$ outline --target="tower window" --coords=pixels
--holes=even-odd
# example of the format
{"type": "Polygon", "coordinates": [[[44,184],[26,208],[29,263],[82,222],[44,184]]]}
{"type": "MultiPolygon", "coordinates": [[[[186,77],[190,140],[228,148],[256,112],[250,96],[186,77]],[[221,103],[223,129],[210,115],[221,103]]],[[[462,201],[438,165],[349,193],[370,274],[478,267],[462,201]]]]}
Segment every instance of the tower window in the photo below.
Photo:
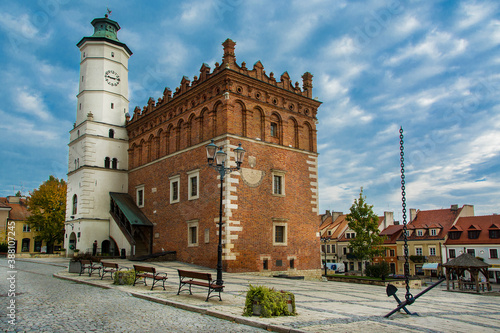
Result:
{"type": "Polygon", "coordinates": [[[78,199],[76,193],[73,197],[73,201],[72,212],[73,215],[77,214],[77,207],[78,199]]]}
{"type": "Polygon", "coordinates": [[[111,57],[114,57],[114,52],[111,52],[111,57]]]}
{"type": "Polygon", "coordinates": [[[188,172],[188,200],[198,199],[199,197],[199,170],[196,170],[188,172]]]}
{"type": "Polygon", "coordinates": [[[136,203],[139,208],[145,207],[144,206],[144,200],[145,200],[144,196],[144,192],[145,186],[144,185],[140,185],[136,187],[136,203]]]}
{"type": "Polygon", "coordinates": [[[110,168],[110,159],[111,158],[107,157],[105,159],[105,168],[110,168]]]}
{"type": "Polygon", "coordinates": [[[111,103],[111,109],[114,109],[114,103],[111,103]]]}
{"type": "Polygon", "coordinates": [[[199,224],[198,220],[192,220],[187,222],[188,232],[188,246],[192,247],[193,246],[198,246],[198,236],[199,224]]]}
{"type": "Polygon", "coordinates": [[[117,169],[117,158],[113,158],[112,161],[112,169],[117,169]]]}
{"type": "Polygon", "coordinates": [[[285,194],[285,171],[279,170],[272,170],[272,194],[275,195],[280,196],[284,196],[285,194]]]}
{"type": "Polygon", "coordinates": [[[273,225],[273,245],[287,245],[287,225],[286,223],[278,222],[274,222],[273,225]]]}
{"type": "Polygon", "coordinates": [[[87,57],[86,56],[85,52],[83,52],[83,58],[87,57]]]}
{"type": "Polygon", "coordinates": [[[271,137],[277,137],[278,135],[278,130],[277,123],[271,123],[271,137]]]}
{"type": "Polygon", "coordinates": [[[179,187],[180,180],[180,176],[178,175],[170,178],[170,203],[174,203],[179,202],[180,198],[179,187]]]}
{"type": "Polygon", "coordinates": [[[82,104],[80,102],[79,107],[80,111],[82,108],[82,104]]]}
{"type": "Polygon", "coordinates": [[[82,76],[82,83],[84,80],[84,76],[82,76]]]}
{"type": "Polygon", "coordinates": [[[109,131],[109,138],[114,138],[114,131],[115,130],[111,129],[109,131]]]}

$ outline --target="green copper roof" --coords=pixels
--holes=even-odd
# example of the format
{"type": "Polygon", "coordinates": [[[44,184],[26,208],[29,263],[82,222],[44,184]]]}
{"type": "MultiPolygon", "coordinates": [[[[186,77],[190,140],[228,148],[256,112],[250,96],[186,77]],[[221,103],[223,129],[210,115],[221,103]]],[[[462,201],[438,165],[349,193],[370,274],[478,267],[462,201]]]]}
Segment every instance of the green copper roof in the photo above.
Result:
{"type": "Polygon", "coordinates": [[[94,34],[91,36],[82,38],[76,46],[81,47],[86,41],[105,41],[124,48],[126,52],[130,55],[132,55],[132,51],[127,47],[127,45],[119,41],[117,35],[118,30],[120,30],[120,26],[117,22],[110,19],[107,16],[103,18],[95,18],[91,23],[94,27],[94,34]]]}
{"type": "Polygon", "coordinates": [[[94,27],[94,33],[91,37],[104,37],[115,41],[119,41],[117,35],[117,31],[121,29],[117,22],[106,17],[104,18],[98,18],[94,19],[91,23],[94,27]]]}
{"type": "Polygon", "coordinates": [[[135,203],[130,195],[126,193],[122,193],[110,192],[110,195],[130,223],[132,225],[153,226],[152,222],[149,220],[135,204],[135,203]]]}

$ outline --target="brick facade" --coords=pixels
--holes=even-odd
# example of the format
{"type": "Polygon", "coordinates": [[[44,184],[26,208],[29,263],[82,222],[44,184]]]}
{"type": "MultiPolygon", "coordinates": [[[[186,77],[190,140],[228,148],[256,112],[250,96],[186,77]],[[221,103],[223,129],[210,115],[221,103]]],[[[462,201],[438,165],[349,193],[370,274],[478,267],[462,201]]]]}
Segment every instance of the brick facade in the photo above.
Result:
{"type": "Polygon", "coordinates": [[[212,139],[227,152],[231,167],[235,165],[233,152],[240,142],[247,153],[241,170],[225,175],[223,189],[223,269],[230,272],[255,271],[286,271],[318,269],[320,265],[318,226],[318,189],[316,127],[316,115],[320,102],[312,99],[312,74],[304,73],[302,90],[297,83],[293,85],[286,71],[277,82],[273,73],[266,74],[261,63],[257,62],[251,70],[236,63],[234,52],[235,43],[229,39],[224,42],[224,56],[221,64],[216,64],[213,71],[204,63],[200,70],[200,76],[190,80],[184,77],[173,95],[168,87],[156,103],[152,98],[143,109],[136,108],[133,117],[126,122],[129,139],[129,194],[136,199],[136,188],[144,186],[144,213],[154,224],[153,253],[163,250],[176,250],[178,260],[215,268],[217,257],[220,181],[218,173],[207,165],[206,146],[212,139]],[[179,198],[175,201],[172,196],[172,182],[177,182],[179,198]],[[193,190],[192,177],[197,180],[194,197],[188,192],[193,190]]]}

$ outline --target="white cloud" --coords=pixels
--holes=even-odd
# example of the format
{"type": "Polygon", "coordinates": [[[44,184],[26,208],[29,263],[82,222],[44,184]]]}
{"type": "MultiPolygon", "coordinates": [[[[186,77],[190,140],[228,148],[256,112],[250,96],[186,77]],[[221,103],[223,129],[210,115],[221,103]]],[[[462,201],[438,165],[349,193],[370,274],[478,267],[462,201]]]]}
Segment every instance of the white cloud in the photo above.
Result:
{"type": "Polygon", "coordinates": [[[451,34],[446,32],[433,31],[426,35],[425,39],[415,45],[411,44],[404,48],[397,50],[396,55],[392,56],[386,61],[385,65],[392,66],[398,65],[409,58],[413,60],[419,57],[424,57],[434,59],[453,57],[462,53],[467,49],[467,40],[460,38],[454,38],[451,34]]]}
{"type": "Polygon", "coordinates": [[[483,22],[493,13],[496,12],[497,6],[487,2],[483,1],[479,3],[476,1],[468,1],[460,4],[460,15],[458,16],[457,25],[460,29],[465,29],[483,22]]]}
{"type": "Polygon", "coordinates": [[[17,94],[16,98],[18,109],[21,112],[27,114],[32,114],[42,120],[46,121],[50,119],[51,115],[39,93],[35,92],[31,92],[25,87],[17,89],[17,94]]]}
{"type": "Polygon", "coordinates": [[[8,13],[4,12],[0,14],[0,25],[4,31],[8,32],[7,33],[19,35],[24,38],[33,39],[38,35],[39,31],[31,22],[30,15],[24,14],[17,16],[13,16],[8,13]]]}
{"type": "Polygon", "coordinates": [[[67,142],[67,130],[71,125],[68,121],[63,121],[44,123],[36,121],[36,119],[29,119],[0,110],[0,118],[3,120],[0,123],[0,141],[5,142],[12,141],[12,144],[19,144],[27,149],[30,147],[39,147],[48,146],[59,147],[61,142],[67,142]],[[11,139],[16,138],[15,141],[11,139]]]}

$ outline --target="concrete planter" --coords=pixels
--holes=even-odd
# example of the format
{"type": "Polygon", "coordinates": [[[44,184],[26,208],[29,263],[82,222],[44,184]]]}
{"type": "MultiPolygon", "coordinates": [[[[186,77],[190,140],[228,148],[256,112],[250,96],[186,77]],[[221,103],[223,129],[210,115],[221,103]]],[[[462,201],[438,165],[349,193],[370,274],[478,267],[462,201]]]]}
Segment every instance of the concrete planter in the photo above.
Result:
{"type": "Polygon", "coordinates": [[[78,273],[79,275],[81,268],[81,263],[78,261],[70,261],[68,270],[70,274],[71,273],[78,273]]]}

